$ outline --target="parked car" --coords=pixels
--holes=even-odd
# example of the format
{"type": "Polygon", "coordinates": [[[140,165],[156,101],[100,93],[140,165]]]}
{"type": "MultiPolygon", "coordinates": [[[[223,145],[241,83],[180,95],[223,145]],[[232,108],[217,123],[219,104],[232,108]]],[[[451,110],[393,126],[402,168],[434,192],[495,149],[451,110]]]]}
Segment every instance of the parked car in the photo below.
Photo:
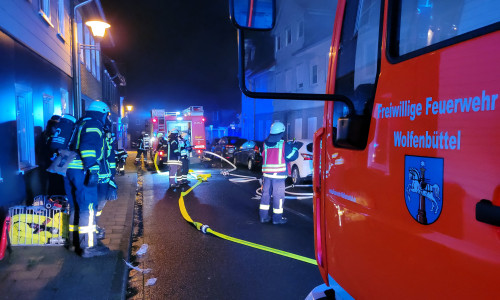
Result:
{"type": "Polygon", "coordinates": [[[245,165],[250,170],[254,169],[262,164],[262,156],[261,156],[263,148],[263,142],[250,140],[244,143],[238,148],[235,151],[233,155],[233,162],[235,166],[241,165],[245,165]]]}
{"type": "Polygon", "coordinates": [[[291,171],[291,176],[293,184],[299,184],[306,180],[312,180],[313,164],[313,141],[306,139],[294,140],[298,145],[299,156],[296,160],[289,162],[289,166],[291,171]]]}
{"type": "Polygon", "coordinates": [[[214,153],[219,155],[229,160],[230,161],[232,161],[233,157],[234,151],[247,141],[246,139],[238,138],[240,137],[229,136],[225,136],[221,138],[220,139],[217,144],[214,145],[213,150],[214,153]]]}

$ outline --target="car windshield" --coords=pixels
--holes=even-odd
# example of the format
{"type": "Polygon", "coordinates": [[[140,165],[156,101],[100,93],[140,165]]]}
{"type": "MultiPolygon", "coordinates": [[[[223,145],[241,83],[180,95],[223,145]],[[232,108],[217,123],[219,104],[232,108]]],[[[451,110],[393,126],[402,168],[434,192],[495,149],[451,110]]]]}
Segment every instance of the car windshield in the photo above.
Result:
{"type": "Polygon", "coordinates": [[[308,152],[313,152],[313,143],[310,143],[306,145],[306,148],[308,152]]]}
{"type": "Polygon", "coordinates": [[[237,137],[228,137],[228,144],[238,146],[238,147],[240,146],[247,141],[246,139],[242,139],[237,137]]]}

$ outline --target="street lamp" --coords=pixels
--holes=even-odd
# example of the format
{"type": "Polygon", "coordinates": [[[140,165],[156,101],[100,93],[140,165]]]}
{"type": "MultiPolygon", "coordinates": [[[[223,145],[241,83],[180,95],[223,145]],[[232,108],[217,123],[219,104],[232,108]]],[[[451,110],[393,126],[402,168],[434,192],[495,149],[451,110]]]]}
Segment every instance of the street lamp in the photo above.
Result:
{"type": "Polygon", "coordinates": [[[91,27],[92,32],[93,36],[101,39],[104,37],[105,31],[106,29],[110,27],[111,26],[107,23],[101,21],[97,21],[96,20],[92,21],[89,21],[85,23],[87,26],[91,27]]]}
{"type": "Polygon", "coordinates": [[[100,41],[104,36],[105,30],[111,26],[105,22],[99,21],[92,21],[86,22],[87,26],[91,27],[92,33],[96,40],[98,45],[85,45],[79,44],[78,37],[78,30],[76,20],[77,12],[80,7],[87,5],[95,0],[89,0],[79,4],[74,7],[72,24],[73,30],[73,60],[74,84],[75,106],[74,113],[77,118],[81,117],[82,113],[81,108],[81,74],[80,76],[81,68],[79,59],[80,49],[87,49],[100,50],[100,41]]]}
{"type": "Polygon", "coordinates": [[[133,106],[131,105],[127,105],[125,106],[127,111],[130,112],[133,110],[133,106]]]}

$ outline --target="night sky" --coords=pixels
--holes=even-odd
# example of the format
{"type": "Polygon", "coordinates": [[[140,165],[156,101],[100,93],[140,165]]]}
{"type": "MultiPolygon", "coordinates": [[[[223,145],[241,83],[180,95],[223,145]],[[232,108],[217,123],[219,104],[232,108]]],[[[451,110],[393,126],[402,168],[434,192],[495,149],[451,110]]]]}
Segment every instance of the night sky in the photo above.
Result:
{"type": "Polygon", "coordinates": [[[227,0],[178,0],[174,1],[152,0],[101,0],[107,20],[111,25],[111,33],[116,44],[114,48],[106,48],[103,52],[118,63],[121,72],[126,78],[127,84],[125,96],[127,104],[133,104],[135,110],[140,110],[144,113],[153,108],[163,108],[169,111],[178,111],[194,105],[202,105],[208,112],[220,109],[231,109],[239,113],[241,109],[241,96],[237,81],[237,56],[236,31],[229,21],[227,0]]]}

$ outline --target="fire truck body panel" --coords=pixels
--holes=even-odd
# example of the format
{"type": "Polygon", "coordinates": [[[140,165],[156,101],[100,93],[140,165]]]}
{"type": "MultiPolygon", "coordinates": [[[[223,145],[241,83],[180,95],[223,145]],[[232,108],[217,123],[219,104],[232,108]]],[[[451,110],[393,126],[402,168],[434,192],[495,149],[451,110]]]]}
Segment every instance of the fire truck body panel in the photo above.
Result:
{"type": "MultiPolygon", "coordinates": [[[[476,205],[482,199],[492,200],[494,205],[500,205],[500,144],[499,135],[500,129],[498,99],[499,92],[500,32],[495,31],[395,63],[389,61],[390,55],[387,50],[387,8],[384,17],[379,72],[367,146],[360,151],[339,148],[334,145],[334,102],[325,105],[325,127],[316,133],[315,148],[323,147],[315,153],[315,233],[318,263],[325,282],[334,279],[355,299],[406,299],[419,298],[434,299],[446,297],[488,299],[500,291],[497,280],[500,269],[500,228],[476,220],[476,205]],[[422,202],[425,208],[418,213],[422,202]]],[[[337,54],[340,35],[339,30],[333,40],[333,52],[337,54]]],[[[330,91],[335,91],[335,73],[330,73],[330,91]]],[[[344,2],[339,0],[338,12],[344,12],[344,2]]],[[[342,19],[337,17],[336,28],[340,28],[342,19]]]]}
{"type": "MultiPolygon", "coordinates": [[[[499,296],[500,252],[500,75],[500,1],[450,0],[338,0],[329,59],[326,93],[337,101],[325,102],[323,127],[314,133],[313,174],[314,236],[318,266],[324,281],[336,289],[336,295],[362,299],[493,299],[499,296]]],[[[305,94],[278,93],[249,91],[245,84],[245,43],[244,39],[240,44],[240,85],[246,96],[279,99],[318,99],[305,94]]],[[[254,5],[241,0],[237,5],[239,15],[248,6],[247,22],[240,24],[234,15],[232,19],[241,31],[252,27],[254,5]]],[[[280,32],[275,31],[275,52],[281,49],[280,32]]],[[[311,0],[315,9],[327,2],[311,0]]],[[[287,19],[278,8],[278,21],[287,19]]],[[[252,28],[267,29],[264,22],[252,28]]],[[[299,1],[304,8],[307,1],[299,1]]],[[[277,1],[285,6],[286,0],[277,1]]],[[[280,25],[290,29],[290,24],[280,25]]]]}

